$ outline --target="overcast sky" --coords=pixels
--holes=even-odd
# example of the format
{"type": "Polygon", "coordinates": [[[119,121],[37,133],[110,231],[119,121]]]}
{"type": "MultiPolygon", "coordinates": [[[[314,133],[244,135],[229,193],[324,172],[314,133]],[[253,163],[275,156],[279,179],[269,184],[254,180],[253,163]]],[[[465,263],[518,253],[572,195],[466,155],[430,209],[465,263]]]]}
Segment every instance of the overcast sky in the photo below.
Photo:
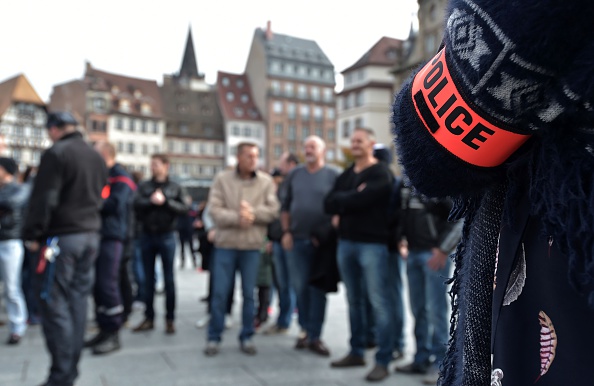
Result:
{"type": "Polygon", "coordinates": [[[236,73],[243,73],[255,28],[266,28],[266,22],[270,19],[273,32],[316,41],[334,65],[337,73],[350,66],[383,36],[404,39],[408,36],[411,21],[418,8],[417,0],[369,0],[353,2],[334,0],[167,0],[103,0],[99,1],[71,0],[18,0],[3,3],[3,19],[0,24],[1,48],[0,82],[20,73],[25,73],[42,99],[49,100],[52,85],[83,77],[85,61],[90,61],[95,68],[120,74],[155,80],[161,85],[163,74],[171,74],[179,71],[188,29],[191,24],[199,70],[206,75],[207,82],[214,84],[218,70],[236,73]]]}

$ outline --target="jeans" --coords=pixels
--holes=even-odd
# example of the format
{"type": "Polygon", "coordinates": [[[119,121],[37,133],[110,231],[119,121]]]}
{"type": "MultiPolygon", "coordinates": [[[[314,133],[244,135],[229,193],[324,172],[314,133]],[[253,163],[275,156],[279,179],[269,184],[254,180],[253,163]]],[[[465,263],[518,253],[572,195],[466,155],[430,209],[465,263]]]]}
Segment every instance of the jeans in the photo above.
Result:
{"type": "Polygon", "coordinates": [[[289,277],[288,257],[285,251],[279,242],[273,242],[273,264],[279,301],[279,313],[276,325],[280,328],[287,328],[290,326],[292,314],[295,307],[295,294],[293,289],[290,284],[289,277]]]}
{"type": "Polygon", "coordinates": [[[342,280],[345,285],[349,307],[349,314],[351,333],[350,343],[351,347],[350,355],[363,358],[366,344],[365,307],[365,299],[366,293],[372,306],[376,329],[378,348],[375,358],[377,364],[387,366],[393,358],[393,329],[392,325],[393,311],[392,295],[389,286],[390,275],[388,269],[388,252],[386,244],[358,242],[342,239],[338,241],[337,260],[342,280]]]}
{"type": "Polygon", "coordinates": [[[145,276],[145,298],[146,302],[145,315],[145,319],[153,321],[155,316],[154,307],[155,281],[155,266],[156,256],[159,255],[161,260],[164,278],[166,306],[166,319],[172,322],[175,318],[175,307],[176,297],[174,277],[174,261],[176,246],[176,240],[173,232],[158,234],[151,234],[143,233],[141,237],[141,242],[142,254],[145,276]]]}
{"type": "Polygon", "coordinates": [[[403,288],[402,274],[404,269],[404,263],[399,253],[395,252],[390,252],[388,262],[389,268],[389,276],[391,283],[390,287],[392,291],[394,310],[393,323],[392,323],[394,335],[394,350],[401,352],[404,352],[404,323],[405,313],[404,309],[403,288]]]}
{"type": "Polygon", "coordinates": [[[136,239],[133,241],[133,245],[132,268],[134,277],[136,284],[136,293],[135,300],[145,303],[146,301],[146,280],[142,255],[142,249],[140,239],[136,239]]]}
{"type": "MultiPolygon", "coordinates": [[[[88,300],[93,284],[94,273],[93,269],[99,246],[99,235],[94,232],[60,235],[58,244],[60,251],[53,264],[53,280],[49,282],[49,297],[40,301],[42,316],[42,324],[48,350],[51,355],[51,364],[50,373],[47,385],[71,386],[78,375],[78,364],[82,350],[87,318],[87,310],[88,300]]],[[[49,265],[43,274],[37,275],[36,279],[37,283],[45,283],[44,277],[49,274],[49,265]]],[[[44,290],[40,284],[39,289],[44,290]]]]}
{"type": "Polygon", "coordinates": [[[24,297],[21,286],[21,272],[23,264],[24,252],[22,241],[15,239],[0,241],[0,281],[4,282],[5,288],[6,308],[9,321],[10,333],[23,336],[27,328],[27,321],[28,313],[24,297]]]}
{"type": "Polygon", "coordinates": [[[39,306],[33,283],[37,264],[37,260],[38,254],[25,249],[24,255],[24,259],[22,268],[21,283],[23,293],[27,308],[29,324],[35,325],[40,323],[39,312],[39,306]]]}
{"type": "Polygon", "coordinates": [[[428,267],[427,262],[433,254],[430,250],[410,250],[407,260],[407,269],[411,308],[415,321],[414,331],[417,347],[414,362],[420,364],[425,364],[431,361],[431,356],[435,356],[435,361],[438,365],[444,357],[446,352],[446,347],[449,337],[449,321],[446,280],[449,276],[451,262],[448,258],[445,267],[438,271],[433,271],[428,267]]]}
{"type": "Polygon", "coordinates": [[[95,270],[95,275],[94,296],[96,311],[96,321],[101,331],[113,333],[119,330],[123,322],[123,312],[124,310],[119,283],[119,278],[123,249],[123,242],[119,240],[102,240],[100,243],[99,255],[96,261],[95,270]]]}
{"type": "Polygon", "coordinates": [[[325,292],[309,284],[310,272],[312,261],[315,257],[315,248],[309,239],[293,239],[293,249],[286,251],[289,273],[290,282],[295,292],[299,316],[299,323],[301,327],[307,334],[310,341],[314,341],[320,338],[325,316],[326,303],[327,301],[325,292]]]}
{"type": "Polygon", "coordinates": [[[208,330],[208,341],[220,342],[222,333],[224,329],[224,319],[229,295],[235,278],[235,274],[238,269],[241,277],[242,294],[243,298],[242,313],[242,328],[238,337],[241,342],[252,337],[254,333],[254,293],[260,261],[260,250],[243,250],[215,248],[211,266],[211,276],[213,284],[213,292],[211,296],[211,317],[208,330]]]}

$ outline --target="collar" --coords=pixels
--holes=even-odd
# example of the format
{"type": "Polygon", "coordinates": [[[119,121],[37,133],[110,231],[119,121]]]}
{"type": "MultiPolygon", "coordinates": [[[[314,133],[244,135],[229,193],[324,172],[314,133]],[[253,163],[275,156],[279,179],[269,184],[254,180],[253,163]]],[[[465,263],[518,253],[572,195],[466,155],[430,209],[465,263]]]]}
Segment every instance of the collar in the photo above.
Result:
{"type": "Polygon", "coordinates": [[[67,133],[57,140],[59,141],[66,140],[68,139],[77,137],[82,138],[82,133],[78,131],[73,131],[75,132],[67,133]]]}
{"type": "MultiPolygon", "coordinates": [[[[255,171],[251,173],[251,177],[252,179],[257,177],[257,172],[255,171]]],[[[236,174],[239,178],[239,174],[240,175],[238,166],[236,166],[235,171],[236,174]]]]}

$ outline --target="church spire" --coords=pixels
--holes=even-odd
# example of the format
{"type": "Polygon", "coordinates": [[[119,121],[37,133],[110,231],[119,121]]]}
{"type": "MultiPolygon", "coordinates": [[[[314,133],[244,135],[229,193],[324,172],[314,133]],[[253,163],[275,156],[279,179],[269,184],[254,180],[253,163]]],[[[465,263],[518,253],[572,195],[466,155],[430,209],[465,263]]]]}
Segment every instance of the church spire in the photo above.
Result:
{"type": "Polygon", "coordinates": [[[179,77],[196,78],[203,78],[203,75],[199,74],[198,69],[194,48],[191,30],[191,26],[190,25],[188,32],[187,40],[184,55],[182,61],[181,67],[179,73],[179,77]]]}

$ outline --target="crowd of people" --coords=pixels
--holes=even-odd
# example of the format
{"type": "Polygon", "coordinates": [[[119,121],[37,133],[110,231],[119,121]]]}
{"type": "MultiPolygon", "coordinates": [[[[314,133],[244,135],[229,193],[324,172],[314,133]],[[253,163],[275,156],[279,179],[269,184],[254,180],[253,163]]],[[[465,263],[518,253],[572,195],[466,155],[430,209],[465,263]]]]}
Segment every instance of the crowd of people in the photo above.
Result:
{"type": "Polygon", "coordinates": [[[146,180],[117,163],[116,148],[108,142],[86,143],[76,128],[77,121],[68,112],[49,113],[47,128],[54,145],[44,153],[38,169],[20,177],[15,160],[0,157],[0,262],[10,331],[8,344],[18,345],[30,324],[41,324],[52,363],[46,385],[72,385],[78,374],[78,361],[85,346],[98,356],[121,349],[120,332],[135,305],[144,308],[144,319],[131,330],[136,333],[155,329],[155,283],[163,281],[165,304],[164,326],[166,334],[175,334],[176,291],[174,262],[177,248],[181,245],[181,268],[189,254],[192,265],[209,271],[208,319],[197,322],[197,328],[207,326],[205,356],[217,356],[230,317],[238,271],[242,298],[239,349],[247,355],[257,355],[254,333],[287,334],[295,312],[300,330],[294,349],[308,350],[324,358],[332,355],[322,338],[328,293],[337,292],[340,281],[345,285],[351,332],[349,353],[329,363],[332,368],[365,366],[364,351],[377,347],[375,365],[365,378],[376,382],[389,376],[389,364],[404,355],[402,276],[408,266],[412,310],[414,315],[417,352],[413,363],[396,369],[401,372],[427,374],[433,377],[447,344],[448,307],[446,302],[447,254],[453,250],[460,233],[458,224],[447,223],[448,201],[430,202],[417,197],[390,171],[390,151],[376,143],[372,129],[356,128],[350,141],[354,163],[344,170],[325,164],[325,141],[314,135],[303,140],[303,161],[296,154],[284,153],[271,173],[259,170],[259,147],[246,141],[237,147],[237,165],[216,175],[206,201],[196,205],[181,185],[169,178],[169,159],[160,153],[151,156],[151,177],[146,180]],[[88,299],[92,299],[96,335],[86,338],[88,299]],[[269,321],[272,298],[277,299],[279,312],[274,321],[269,321]]]}

